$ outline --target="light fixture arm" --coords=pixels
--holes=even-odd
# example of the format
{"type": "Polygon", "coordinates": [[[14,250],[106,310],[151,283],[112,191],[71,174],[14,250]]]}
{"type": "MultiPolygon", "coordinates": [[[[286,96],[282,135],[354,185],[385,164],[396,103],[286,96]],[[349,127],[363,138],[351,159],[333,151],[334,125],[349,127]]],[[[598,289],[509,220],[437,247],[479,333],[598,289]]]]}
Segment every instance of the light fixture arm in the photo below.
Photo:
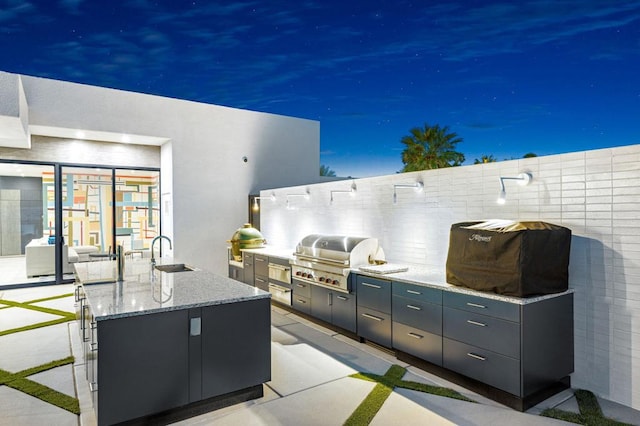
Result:
{"type": "Polygon", "coordinates": [[[532,177],[531,173],[525,172],[515,177],[499,177],[500,185],[500,192],[497,201],[498,204],[505,204],[506,200],[506,190],[504,182],[506,180],[516,180],[520,186],[524,186],[528,185],[531,181],[532,177]]]}
{"type": "Polygon", "coordinates": [[[330,193],[330,204],[333,204],[334,198],[334,194],[339,193],[347,193],[351,194],[356,193],[357,189],[355,182],[353,182],[349,190],[331,190],[330,193]]]}
{"type": "Polygon", "coordinates": [[[394,184],[393,186],[394,190],[393,195],[393,203],[396,204],[397,202],[397,189],[400,188],[414,188],[416,192],[421,192],[423,189],[424,185],[422,182],[418,181],[412,184],[394,184]]]}
{"type": "Polygon", "coordinates": [[[259,196],[253,198],[253,208],[252,206],[253,211],[259,211],[259,205],[258,200],[269,200],[274,201],[276,200],[275,193],[272,193],[271,195],[267,197],[263,197],[259,196]]]}

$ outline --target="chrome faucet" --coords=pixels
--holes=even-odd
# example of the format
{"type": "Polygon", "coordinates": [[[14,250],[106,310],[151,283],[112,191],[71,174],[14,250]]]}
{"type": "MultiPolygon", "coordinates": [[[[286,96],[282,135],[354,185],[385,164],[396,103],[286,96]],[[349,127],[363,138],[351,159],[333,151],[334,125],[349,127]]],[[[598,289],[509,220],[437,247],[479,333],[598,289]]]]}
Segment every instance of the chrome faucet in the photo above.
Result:
{"type": "Polygon", "coordinates": [[[123,279],[125,264],[125,257],[122,245],[117,245],[116,249],[115,260],[116,258],[117,277],[117,281],[122,283],[123,279]]]}
{"type": "Polygon", "coordinates": [[[151,264],[154,265],[156,263],[154,255],[154,248],[155,242],[159,239],[165,239],[169,242],[170,248],[171,250],[172,248],[172,243],[170,238],[166,236],[162,235],[159,235],[152,240],[151,249],[151,264]]]}

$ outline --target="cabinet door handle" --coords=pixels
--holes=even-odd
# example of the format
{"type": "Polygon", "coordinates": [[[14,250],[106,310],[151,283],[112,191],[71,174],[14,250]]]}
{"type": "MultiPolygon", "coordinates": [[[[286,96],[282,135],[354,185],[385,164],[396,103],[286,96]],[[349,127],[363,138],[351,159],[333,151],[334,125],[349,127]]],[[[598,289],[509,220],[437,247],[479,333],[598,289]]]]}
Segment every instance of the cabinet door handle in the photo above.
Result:
{"type": "Polygon", "coordinates": [[[466,305],[471,307],[482,308],[480,309],[485,309],[488,308],[484,305],[468,302],[467,301],[466,305]]]}
{"type": "Polygon", "coordinates": [[[297,302],[302,304],[306,304],[307,302],[305,300],[301,299],[297,299],[297,302]]]}
{"type": "Polygon", "coordinates": [[[467,320],[467,323],[478,326],[482,327],[486,327],[487,325],[487,324],[471,320],[467,320]]]}
{"type": "Polygon", "coordinates": [[[342,301],[346,301],[348,300],[347,297],[339,295],[335,296],[340,300],[342,301]]]}
{"type": "Polygon", "coordinates": [[[97,347],[97,342],[92,342],[94,343],[90,343],[90,349],[93,353],[94,352],[98,350],[97,347]]]}
{"type": "Polygon", "coordinates": [[[260,278],[256,277],[255,280],[262,283],[266,283],[266,281],[260,278]]]}
{"type": "Polygon", "coordinates": [[[418,339],[422,339],[424,336],[414,333],[410,332],[407,334],[411,337],[418,339]]]}
{"type": "Polygon", "coordinates": [[[417,295],[421,295],[422,293],[418,291],[410,290],[406,290],[407,293],[417,295]]]}
{"type": "Polygon", "coordinates": [[[81,320],[82,322],[82,336],[83,342],[86,342],[90,339],[86,336],[85,332],[87,327],[86,328],[85,322],[87,315],[86,311],[87,312],[89,308],[89,306],[87,305],[83,305],[81,314],[82,316],[81,320]]]}
{"type": "Polygon", "coordinates": [[[306,286],[306,284],[297,283],[296,286],[301,288],[305,288],[306,286]]]}
{"type": "Polygon", "coordinates": [[[364,282],[363,281],[362,285],[365,286],[377,289],[381,289],[382,287],[378,285],[368,283],[364,282]]]}
{"type": "Polygon", "coordinates": [[[259,262],[264,262],[267,260],[260,258],[256,257],[255,260],[259,262]]]}
{"type": "Polygon", "coordinates": [[[328,293],[328,305],[331,306],[332,306],[333,298],[333,293],[329,292],[331,293],[328,293]]]}
{"type": "Polygon", "coordinates": [[[89,382],[89,386],[90,392],[97,392],[98,390],[97,382],[89,382]]]}
{"type": "Polygon", "coordinates": [[[384,320],[382,318],[372,315],[365,313],[364,313],[360,315],[364,316],[363,317],[371,319],[379,322],[384,320]]]}
{"type": "Polygon", "coordinates": [[[407,308],[419,311],[423,310],[422,309],[421,307],[416,306],[408,304],[407,306],[406,304],[407,308]]]}
{"type": "Polygon", "coordinates": [[[470,352],[466,354],[468,356],[475,359],[482,361],[484,361],[487,359],[484,357],[470,352]]]}
{"type": "Polygon", "coordinates": [[[79,302],[79,290],[80,288],[81,287],[77,286],[74,291],[74,296],[75,302],[79,302]]]}

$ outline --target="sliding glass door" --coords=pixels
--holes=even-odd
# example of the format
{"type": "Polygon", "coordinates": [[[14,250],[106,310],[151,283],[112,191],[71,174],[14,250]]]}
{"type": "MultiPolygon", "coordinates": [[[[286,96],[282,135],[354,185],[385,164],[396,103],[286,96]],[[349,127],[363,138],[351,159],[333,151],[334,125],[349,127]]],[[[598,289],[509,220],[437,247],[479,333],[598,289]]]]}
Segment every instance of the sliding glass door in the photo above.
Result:
{"type": "Polygon", "coordinates": [[[10,162],[0,162],[0,287],[35,284],[51,284],[73,280],[73,263],[109,259],[109,254],[114,253],[117,245],[122,245],[126,254],[131,257],[150,257],[150,249],[153,238],[160,234],[159,189],[159,170],[123,169],[51,164],[45,165],[10,162]]]}
{"type": "Polygon", "coordinates": [[[116,169],[115,174],[115,204],[116,240],[118,245],[122,245],[126,253],[134,257],[150,257],[151,241],[160,234],[159,189],[159,171],[149,171],[116,169]]]}
{"type": "Polygon", "coordinates": [[[54,176],[54,166],[16,163],[0,163],[0,285],[30,282],[50,282],[55,280],[55,244],[49,242],[49,236],[53,235],[56,224],[54,210],[55,201],[54,176]]]}

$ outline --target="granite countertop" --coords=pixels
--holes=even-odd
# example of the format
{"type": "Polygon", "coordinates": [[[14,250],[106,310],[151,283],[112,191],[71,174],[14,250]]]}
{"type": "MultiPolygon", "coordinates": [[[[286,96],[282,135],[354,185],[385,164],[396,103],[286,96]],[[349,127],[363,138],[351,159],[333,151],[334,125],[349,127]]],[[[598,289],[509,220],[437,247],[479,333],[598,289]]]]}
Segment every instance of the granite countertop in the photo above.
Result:
{"type": "MultiPolygon", "coordinates": [[[[257,299],[270,298],[269,293],[226,277],[198,269],[192,271],[168,273],[157,270],[152,271],[149,259],[136,259],[126,261],[124,282],[116,282],[116,261],[81,262],[75,264],[77,282],[82,285],[86,296],[97,321],[175,310],[245,301],[257,299]]],[[[183,263],[169,258],[160,258],[157,265],[183,263]]]]}
{"type": "Polygon", "coordinates": [[[271,257],[277,257],[283,259],[290,260],[294,258],[293,254],[295,250],[288,248],[276,247],[272,247],[266,246],[266,247],[255,249],[241,249],[241,251],[245,251],[250,253],[259,254],[265,255],[271,257]]]}
{"type": "Polygon", "coordinates": [[[444,269],[434,268],[429,268],[422,265],[417,265],[403,264],[409,269],[406,271],[393,273],[381,274],[363,271],[358,268],[352,269],[352,272],[368,276],[413,284],[428,287],[490,299],[508,302],[522,305],[561,296],[575,291],[571,289],[564,292],[532,297],[523,298],[508,296],[487,292],[478,291],[464,287],[453,285],[446,282],[446,274],[444,269]]]}

